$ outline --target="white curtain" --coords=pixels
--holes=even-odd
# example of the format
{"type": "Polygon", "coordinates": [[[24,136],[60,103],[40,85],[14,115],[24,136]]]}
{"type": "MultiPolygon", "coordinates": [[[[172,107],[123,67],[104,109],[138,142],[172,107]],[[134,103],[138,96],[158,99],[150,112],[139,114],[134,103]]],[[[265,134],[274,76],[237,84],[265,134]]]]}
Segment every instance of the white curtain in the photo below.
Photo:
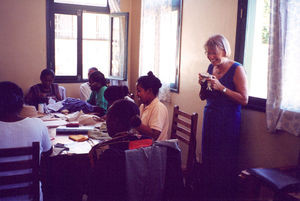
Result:
{"type": "Polygon", "coordinates": [[[140,76],[147,75],[148,71],[152,71],[161,81],[164,84],[159,93],[159,99],[163,101],[170,102],[170,84],[175,82],[177,50],[178,18],[178,12],[173,12],[172,1],[174,5],[174,0],[142,0],[140,43],[139,74],[140,76]]]}
{"type": "Polygon", "coordinates": [[[277,130],[284,130],[297,136],[300,136],[300,81],[299,83],[300,75],[299,59],[300,47],[300,0],[271,0],[271,13],[270,36],[269,62],[268,75],[268,92],[266,109],[267,123],[268,128],[271,132],[275,132],[277,130]]]}
{"type": "Polygon", "coordinates": [[[120,0],[108,0],[108,3],[110,10],[111,13],[116,13],[120,12],[120,0]]]}

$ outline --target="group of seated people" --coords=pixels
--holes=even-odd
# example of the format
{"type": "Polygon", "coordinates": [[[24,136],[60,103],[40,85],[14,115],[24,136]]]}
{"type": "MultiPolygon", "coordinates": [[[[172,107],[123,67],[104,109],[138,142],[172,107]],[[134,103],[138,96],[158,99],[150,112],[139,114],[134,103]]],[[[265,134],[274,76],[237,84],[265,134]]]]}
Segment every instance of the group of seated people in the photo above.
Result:
{"type": "MultiPolygon", "coordinates": [[[[107,132],[113,138],[96,147],[98,148],[112,146],[122,150],[127,150],[131,144],[127,142],[146,139],[148,145],[151,145],[153,141],[161,141],[169,139],[168,130],[169,123],[167,107],[159,101],[158,96],[159,89],[162,85],[159,79],[150,72],[146,75],[140,77],[137,81],[137,96],[141,103],[140,107],[128,96],[129,92],[127,86],[107,86],[107,82],[104,75],[96,69],[90,69],[89,74],[88,85],[91,89],[91,93],[86,103],[93,106],[93,111],[106,118],[107,132]]],[[[62,101],[58,85],[53,83],[55,75],[51,69],[46,69],[41,72],[40,79],[42,82],[31,87],[27,95],[24,98],[22,90],[19,86],[12,82],[8,81],[0,82],[0,125],[2,138],[0,142],[0,148],[4,148],[30,146],[33,141],[40,141],[40,151],[43,155],[47,155],[51,154],[52,150],[47,128],[39,118],[20,117],[19,114],[22,109],[24,104],[32,105],[36,107],[41,103],[48,104],[50,99],[57,101],[62,101]]]]}
{"type": "MultiPolygon", "coordinates": [[[[142,123],[136,130],[143,135],[151,137],[155,140],[159,140],[159,141],[168,139],[168,129],[169,121],[167,107],[159,101],[158,96],[159,89],[162,85],[159,79],[154,76],[152,72],[149,72],[148,75],[142,76],[137,80],[137,96],[141,103],[139,110],[140,110],[140,116],[142,123]]],[[[84,109],[83,106],[90,106],[88,110],[82,110],[87,113],[95,113],[105,119],[107,111],[116,100],[124,99],[133,102],[135,101],[129,97],[129,91],[127,86],[108,86],[107,81],[104,75],[94,67],[91,67],[88,72],[88,83],[83,83],[80,87],[80,95],[84,100],[75,99],[74,97],[64,101],[62,105],[72,104],[72,109],[76,108],[76,110],[84,109]],[[90,91],[86,90],[88,85],[90,91]],[[87,95],[90,97],[86,99],[87,95]]],[[[44,104],[48,104],[50,99],[57,101],[63,101],[62,95],[60,93],[58,84],[53,83],[55,75],[53,71],[49,69],[44,69],[41,73],[40,77],[41,83],[32,86],[24,99],[25,104],[35,106],[38,110],[38,104],[42,103],[44,104]]],[[[63,109],[69,107],[61,107],[63,109]]]]}

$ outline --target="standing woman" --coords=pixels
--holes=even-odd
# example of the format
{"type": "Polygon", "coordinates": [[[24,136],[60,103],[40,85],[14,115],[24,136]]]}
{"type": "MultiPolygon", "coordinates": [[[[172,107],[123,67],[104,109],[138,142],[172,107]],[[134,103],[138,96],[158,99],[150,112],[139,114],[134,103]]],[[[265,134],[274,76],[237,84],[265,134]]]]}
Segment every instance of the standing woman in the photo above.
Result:
{"type": "Polygon", "coordinates": [[[168,133],[169,121],[168,112],[166,106],[160,102],[157,96],[159,91],[159,89],[162,85],[159,79],[153,75],[153,74],[150,70],[146,76],[141,76],[137,81],[137,95],[142,103],[140,107],[140,114],[142,122],[141,126],[137,129],[142,135],[146,135],[151,137],[155,140],[161,141],[169,139],[168,133]]]}
{"type": "Polygon", "coordinates": [[[209,38],[204,47],[208,58],[211,63],[208,67],[207,71],[211,76],[206,78],[201,74],[199,74],[199,84],[201,85],[200,96],[201,100],[206,100],[207,103],[204,109],[203,125],[202,130],[202,160],[205,170],[205,177],[203,178],[206,182],[207,192],[208,199],[230,200],[234,197],[235,187],[235,180],[238,175],[237,169],[238,165],[238,151],[240,130],[241,114],[241,105],[246,105],[248,101],[246,75],[244,69],[241,64],[229,59],[231,51],[229,43],[223,35],[214,35],[209,38]]]}

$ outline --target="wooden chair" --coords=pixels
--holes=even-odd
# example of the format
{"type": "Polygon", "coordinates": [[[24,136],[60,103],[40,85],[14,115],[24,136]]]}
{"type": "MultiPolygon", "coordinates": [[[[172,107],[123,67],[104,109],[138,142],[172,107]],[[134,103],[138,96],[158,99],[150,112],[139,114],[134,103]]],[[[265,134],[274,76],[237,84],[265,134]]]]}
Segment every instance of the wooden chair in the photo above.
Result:
{"type": "Polygon", "coordinates": [[[195,166],[196,160],[196,137],[197,127],[198,115],[197,113],[189,114],[179,110],[179,106],[175,105],[174,107],[173,118],[172,123],[171,138],[176,139],[177,139],[187,145],[188,145],[188,149],[187,160],[186,164],[182,167],[184,177],[186,185],[190,185],[193,171],[195,166]]]}
{"type": "Polygon", "coordinates": [[[32,172],[15,175],[7,176],[0,176],[0,186],[4,186],[14,184],[26,183],[30,183],[30,185],[22,187],[15,187],[7,189],[0,189],[0,199],[6,197],[11,197],[19,195],[28,195],[33,198],[34,201],[38,201],[39,199],[40,188],[39,185],[39,152],[40,148],[39,146],[39,142],[33,142],[31,147],[22,147],[14,148],[0,149],[0,173],[2,172],[22,170],[32,170],[32,172]],[[19,156],[32,156],[32,158],[27,160],[4,162],[6,158],[15,157],[19,156]]]}

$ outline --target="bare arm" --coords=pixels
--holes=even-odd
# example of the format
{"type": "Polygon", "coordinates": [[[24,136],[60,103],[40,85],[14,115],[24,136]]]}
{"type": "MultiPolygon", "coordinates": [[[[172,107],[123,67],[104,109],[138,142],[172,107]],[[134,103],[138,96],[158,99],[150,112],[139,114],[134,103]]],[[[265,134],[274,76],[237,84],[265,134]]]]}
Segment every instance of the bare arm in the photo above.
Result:
{"type": "Polygon", "coordinates": [[[145,125],[141,124],[138,128],[135,129],[143,135],[149,136],[153,138],[155,140],[157,140],[161,132],[157,130],[153,129],[152,129],[149,127],[145,125]]]}

